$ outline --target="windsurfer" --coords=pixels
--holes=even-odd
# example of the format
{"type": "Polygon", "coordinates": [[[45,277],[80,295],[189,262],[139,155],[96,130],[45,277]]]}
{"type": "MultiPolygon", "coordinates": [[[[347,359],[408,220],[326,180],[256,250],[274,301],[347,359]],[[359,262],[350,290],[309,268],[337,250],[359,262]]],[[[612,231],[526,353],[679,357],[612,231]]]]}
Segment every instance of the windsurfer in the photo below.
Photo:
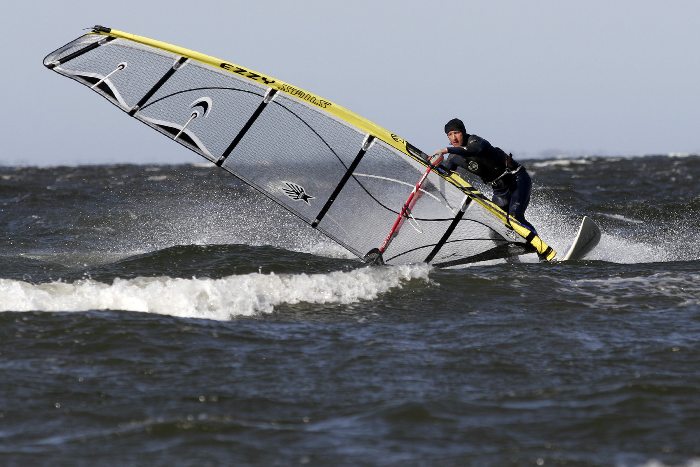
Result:
{"type": "Polygon", "coordinates": [[[498,147],[494,147],[486,140],[476,135],[468,134],[464,124],[460,119],[454,118],[445,124],[445,130],[451,146],[437,150],[435,156],[448,154],[439,167],[454,172],[459,166],[478,176],[493,189],[492,201],[504,210],[507,214],[532,231],[536,232],[535,228],[525,219],[524,214],[529,203],[532,183],[530,177],[524,167],[513,160],[512,155],[506,153],[498,147]]]}

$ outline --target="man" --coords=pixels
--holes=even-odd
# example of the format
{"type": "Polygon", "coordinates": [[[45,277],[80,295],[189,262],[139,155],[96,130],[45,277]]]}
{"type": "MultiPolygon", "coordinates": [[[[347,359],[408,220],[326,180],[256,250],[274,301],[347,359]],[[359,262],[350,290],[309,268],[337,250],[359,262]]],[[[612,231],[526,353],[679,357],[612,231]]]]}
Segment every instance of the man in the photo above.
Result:
{"type": "Polygon", "coordinates": [[[504,210],[509,216],[514,218],[536,234],[535,228],[525,220],[524,214],[529,202],[532,183],[528,174],[524,167],[513,160],[511,155],[494,146],[479,136],[467,134],[464,123],[455,117],[445,125],[445,130],[451,146],[436,151],[435,156],[450,153],[439,166],[445,169],[454,171],[457,167],[461,167],[478,176],[493,189],[493,202],[504,210]]]}

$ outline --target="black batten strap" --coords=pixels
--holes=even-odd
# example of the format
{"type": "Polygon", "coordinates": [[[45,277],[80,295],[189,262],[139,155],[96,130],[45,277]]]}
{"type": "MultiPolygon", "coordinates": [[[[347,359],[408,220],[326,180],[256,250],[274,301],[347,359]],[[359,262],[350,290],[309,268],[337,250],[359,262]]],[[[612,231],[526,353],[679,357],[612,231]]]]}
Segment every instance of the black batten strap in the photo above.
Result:
{"type": "MultiPolygon", "coordinates": [[[[527,243],[536,251],[537,251],[537,249],[533,243],[532,245],[532,241],[538,236],[535,232],[530,232],[526,238],[527,243]]],[[[538,257],[541,259],[546,259],[548,255],[552,253],[553,249],[551,246],[549,246],[541,253],[538,252],[538,257]]]]}
{"type": "Polygon", "coordinates": [[[546,259],[548,255],[549,255],[552,253],[553,249],[552,247],[548,246],[543,253],[537,255],[542,259],[546,259]]]}
{"type": "Polygon", "coordinates": [[[141,99],[129,112],[129,116],[134,116],[143,106],[173,75],[188,59],[187,57],[180,57],[176,63],[164,74],[161,78],[141,99]]]}
{"type": "Polygon", "coordinates": [[[463,206],[454,218],[450,224],[448,228],[429,254],[424,261],[424,262],[428,263],[433,260],[435,256],[445,244],[460,221],[464,215],[467,207],[470,202],[471,202],[471,198],[467,198],[463,206]]]}
{"type": "Polygon", "coordinates": [[[356,169],[362,159],[371,146],[375,138],[374,136],[368,135],[363,143],[361,148],[351,164],[348,168],[336,187],[311,225],[314,229],[317,227],[328,211],[345,185],[356,169]]]}
{"type": "Polygon", "coordinates": [[[46,65],[48,69],[52,69],[59,65],[63,64],[92,50],[111,41],[117,38],[113,36],[109,36],[91,44],[85,47],[63,57],[46,65]]]}
{"type": "Polygon", "coordinates": [[[245,135],[249,130],[265,108],[272,100],[276,94],[277,90],[269,88],[262,101],[254,112],[233,140],[219,158],[216,163],[217,166],[221,167],[226,160],[245,135]]]}

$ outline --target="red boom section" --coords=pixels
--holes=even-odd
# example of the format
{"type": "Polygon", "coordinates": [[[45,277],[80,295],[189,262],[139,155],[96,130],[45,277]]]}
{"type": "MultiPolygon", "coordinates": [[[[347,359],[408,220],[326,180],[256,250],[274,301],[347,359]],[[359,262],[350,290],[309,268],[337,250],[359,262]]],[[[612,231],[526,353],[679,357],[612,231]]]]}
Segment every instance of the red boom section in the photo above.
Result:
{"type": "Polygon", "coordinates": [[[436,160],[432,161],[413,189],[398,215],[389,233],[382,244],[379,248],[379,252],[383,254],[398,233],[405,219],[409,217],[412,209],[420,197],[421,188],[430,173],[435,167],[441,163],[443,159],[443,155],[440,155],[436,160]]]}

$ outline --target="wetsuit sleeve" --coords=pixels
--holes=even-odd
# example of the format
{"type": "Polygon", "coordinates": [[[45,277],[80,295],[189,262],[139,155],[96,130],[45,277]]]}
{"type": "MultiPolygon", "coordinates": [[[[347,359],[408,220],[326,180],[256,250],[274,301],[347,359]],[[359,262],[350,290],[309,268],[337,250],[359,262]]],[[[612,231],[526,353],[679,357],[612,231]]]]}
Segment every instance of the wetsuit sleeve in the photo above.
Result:
{"type": "Polygon", "coordinates": [[[464,157],[468,156],[472,153],[465,147],[461,147],[457,146],[459,147],[448,147],[446,148],[449,154],[453,154],[460,155],[464,157]]]}
{"type": "Polygon", "coordinates": [[[454,171],[458,167],[466,167],[467,160],[483,159],[490,151],[491,146],[488,141],[475,135],[469,135],[466,146],[452,146],[446,148],[449,155],[442,164],[445,169],[454,171]]]}
{"type": "Polygon", "coordinates": [[[447,170],[454,171],[457,167],[461,166],[463,161],[464,161],[464,157],[467,153],[466,149],[461,147],[447,147],[448,154],[445,157],[439,166],[447,170]]]}
{"type": "Polygon", "coordinates": [[[443,167],[448,170],[454,171],[458,167],[465,166],[467,158],[476,156],[482,151],[482,145],[480,142],[485,140],[476,137],[477,141],[471,142],[476,138],[470,137],[468,144],[466,147],[455,146],[447,147],[448,155],[441,165],[443,167]]]}
{"type": "Polygon", "coordinates": [[[458,146],[456,147],[452,146],[447,148],[448,153],[455,154],[465,157],[475,156],[487,150],[491,147],[490,143],[484,139],[474,135],[470,135],[466,146],[458,146]]]}

